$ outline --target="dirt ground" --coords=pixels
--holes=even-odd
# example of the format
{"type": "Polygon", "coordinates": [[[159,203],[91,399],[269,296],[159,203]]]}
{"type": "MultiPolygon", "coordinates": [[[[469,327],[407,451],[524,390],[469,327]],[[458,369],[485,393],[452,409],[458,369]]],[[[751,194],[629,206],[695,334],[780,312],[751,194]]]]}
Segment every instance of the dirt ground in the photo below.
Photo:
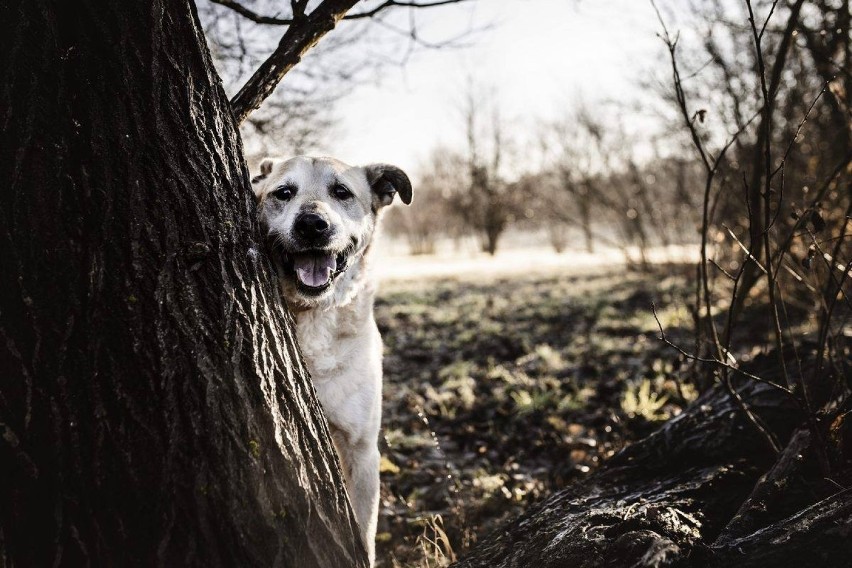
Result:
{"type": "Polygon", "coordinates": [[[547,494],[585,476],[616,451],[648,433],[695,397],[692,385],[676,383],[678,356],[660,342],[650,305],[654,301],[670,338],[688,345],[691,325],[686,275],[694,266],[660,265],[651,273],[632,273],[622,267],[600,268],[583,275],[557,269],[548,274],[493,277],[484,282],[471,275],[460,279],[428,278],[415,282],[385,282],[375,309],[385,344],[385,374],[382,455],[382,499],[377,540],[378,565],[385,567],[444,567],[504,521],[547,494]]]}

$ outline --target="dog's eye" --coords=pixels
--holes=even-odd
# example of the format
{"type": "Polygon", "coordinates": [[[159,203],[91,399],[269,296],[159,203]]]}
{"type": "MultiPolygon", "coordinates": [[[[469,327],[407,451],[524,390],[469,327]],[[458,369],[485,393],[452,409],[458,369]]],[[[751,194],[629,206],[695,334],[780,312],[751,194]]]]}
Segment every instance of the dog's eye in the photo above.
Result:
{"type": "Polygon", "coordinates": [[[338,199],[343,200],[349,199],[353,196],[352,192],[345,186],[339,183],[332,186],[330,191],[333,196],[338,199]]]}
{"type": "Polygon", "coordinates": [[[289,200],[293,197],[296,192],[296,188],[291,185],[282,185],[275,189],[271,194],[274,198],[285,201],[289,200]]]}

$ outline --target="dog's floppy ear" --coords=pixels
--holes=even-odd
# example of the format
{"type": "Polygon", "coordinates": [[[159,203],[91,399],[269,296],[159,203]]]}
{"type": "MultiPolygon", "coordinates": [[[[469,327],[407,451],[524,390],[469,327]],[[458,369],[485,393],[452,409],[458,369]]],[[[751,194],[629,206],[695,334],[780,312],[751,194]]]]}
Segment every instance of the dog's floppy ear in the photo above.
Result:
{"type": "Polygon", "coordinates": [[[261,175],[266,175],[270,174],[275,163],[275,160],[267,157],[260,162],[259,167],[261,175]]]}
{"type": "Polygon", "coordinates": [[[277,160],[267,157],[262,160],[259,165],[260,173],[256,176],[251,179],[252,184],[259,182],[266,178],[272,171],[272,169],[275,164],[277,160]]]}
{"type": "Polygon", "coordinates": [[[398,194],[405,205],[412,203],[413,192],[411,183],[407,175],[398,167],[386,164],[372,164],[364,167],[367,179],[375,198],[374,202],[380,207],[389,205],[393,200],[394,196],[398,194]]]}

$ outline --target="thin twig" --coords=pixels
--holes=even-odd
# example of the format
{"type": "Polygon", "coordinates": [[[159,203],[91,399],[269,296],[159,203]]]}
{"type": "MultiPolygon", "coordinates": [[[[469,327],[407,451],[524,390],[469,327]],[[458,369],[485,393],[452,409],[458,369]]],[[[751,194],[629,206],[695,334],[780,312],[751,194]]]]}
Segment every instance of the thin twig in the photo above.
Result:
{"type": "Polygon", "coordinates": [[[798,400],[790,389],[778,384],[743,370],[735,366],[715,358],[707,358],[692,354],[686,351],[679,346],[670,341],[665,335],[663,328],[656,311],[655,305],[652,303],[652,311],[659,328],[661,335],[660,340],[677,351],[687,359],[719,366],[727,369],[748,378],[771,387],[784,393],[798,404],[798,400]]]}
{"type": "MultiPolygon", "coordinates": [[[[771,81],[767,84],[761,41],[762,32],[758,32],[756,24],[751,0],[745,0],[749,15],[758,67],[763,103],[764,115],[762,121],[764,132],[763,140],[764,180],[763,192],[764,206],[763,233],[762,237],[764,253],[766,260],[766,274],[769,299],[776,349],[784,378],[788,387],[792,386],[786,364],[783,334],[781,326],[776,295],[776,278],[772,268],[771,255],[770,231],[772,224],[771,199],[772,164],[771,159],[771,136],[776,95],[780,84],[780,73],[776,76],[779,63],[778,58],[785,61],[787,47],[790,43],[800,10],[805,0],[798,0],[791,10],[791,14],[787,24],[788,35],[783,38],[775,64],[771,81]]],[[[810,403],[807,387],[802,376],[798,381],[805,408],[810,416],[810,403]]]]}
{"type": "MultiPolygon", "coordinates": [[[[389,8],[397,7],[424,8],[436,7],[463,2],[467,0],[437,0],[425,2],[391,0],[387,0],[372,9],[362,12],[344,15],[343,20],[352,20],[372,18],[389,8]]],[[[209,0],[213,3],[223,6],[256,23],[266,25],[289,26],[301,17],[282,18],[275,16],[268,16],[260,14],[246,7],[235,0],[209,0]]],[[[306,2],[297,5],[294,13],[304,17],[304,10],[307,6],[306,2]]]]}
{"type": "Polygon", "coordinates": [[[757,267],[762,273],[766,274],[767,272],[766,268],[762,265],[746,246],[726,224],[722,224],[723,228],[725,228],[728,233],[735,242],[742,250],[745,254],[748,260],[754,262],[757,267]]]}
{"type": "MultiPolygon", "coordinates": [[[[704,358],[687,352],[669,340],[666,336],[656,310],[656,306],[653,302],[651,306],[654,317],[660,331],[660,340],[680,353],[688,359],[706,363],[711,363],[741,374],[753,380],[770,386],[783,392],[797,404],[799,404],[792,392],[785,388],[755,375],[746,372],[722,361],[704,358]]],[[[780,443],[774,433],[765,425],[760,417],[754,414],[731,382],[730,378],[726,373],[723,383],[727,392],[739,407],[749,421],[763,437],[771,449],[777,454],[781,449],[780,443]]]]}

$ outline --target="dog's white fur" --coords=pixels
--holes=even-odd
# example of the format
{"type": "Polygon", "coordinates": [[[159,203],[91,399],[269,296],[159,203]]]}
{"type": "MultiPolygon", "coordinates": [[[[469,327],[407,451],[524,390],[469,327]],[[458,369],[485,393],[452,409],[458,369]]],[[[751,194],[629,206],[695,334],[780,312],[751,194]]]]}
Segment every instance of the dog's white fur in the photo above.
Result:
{"type": "Polygon", "coordinates": [[[284,162],[263,161],[260,174],[252,182],[258,200],[260,220],[270,239],[282,292],[295,316],[298,341],[318,396],[326,415],[343,469],[351,502],[372,566],[375,555],[374,545],[379,501],[379,461],[378,438],[381,414],[382,365],[382,341],[373,316],[373,305],[376,287],[370,274],[368,253],[382,207],[390,203],[397,192],[407,204],[411,199],[411,185],[399,168],[383,165],[352,167],[330,158],[297,157],[284,162]],[[332,279],[328,288],[320,293],[300,287],[295,275],[287,270],[288,255],[304,247],[294,229],[296,222],[306,211],[319,215],[328,222],[334,234],[322,249],[348,255],[345,270],[332,279]],[[342,185],[353,194],[347,199],[336,198],[333,188],[342,185]],[[276,197],[281,187],[290,188],[286,201],[276,197]]]}

